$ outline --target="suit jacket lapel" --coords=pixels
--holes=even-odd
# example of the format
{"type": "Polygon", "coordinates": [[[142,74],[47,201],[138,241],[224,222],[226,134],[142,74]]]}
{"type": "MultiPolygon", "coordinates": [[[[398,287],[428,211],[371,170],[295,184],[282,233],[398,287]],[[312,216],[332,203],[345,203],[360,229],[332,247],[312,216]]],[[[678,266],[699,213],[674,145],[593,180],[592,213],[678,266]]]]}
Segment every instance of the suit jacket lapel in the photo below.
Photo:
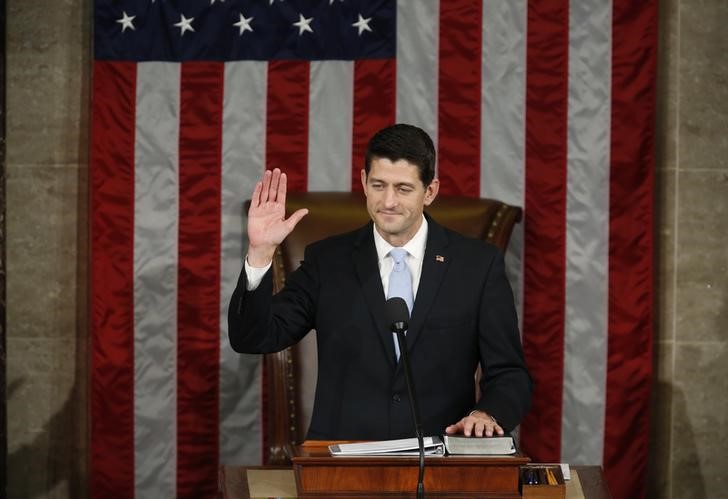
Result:
{"type": "Polygon", "coordinates": [[[428,234],[420,280],[406,337],[408,351],[412,350],[420,334],[431,309],[443,278],[451,261],[447,248],[449,240],[443,228],[428,216],[428,234]]]}
{"type": "Polygon", "coordinates": [[[378,257],[374,243],[372,222],[362,228],[356,241],[353,256],[356,272],[371,314],[373,322],[379,336],[388,361],[393,368],[395,362],[395,356],[393,335],[390,331],[385,318],[385,298],[378,266],[378,257]]]}

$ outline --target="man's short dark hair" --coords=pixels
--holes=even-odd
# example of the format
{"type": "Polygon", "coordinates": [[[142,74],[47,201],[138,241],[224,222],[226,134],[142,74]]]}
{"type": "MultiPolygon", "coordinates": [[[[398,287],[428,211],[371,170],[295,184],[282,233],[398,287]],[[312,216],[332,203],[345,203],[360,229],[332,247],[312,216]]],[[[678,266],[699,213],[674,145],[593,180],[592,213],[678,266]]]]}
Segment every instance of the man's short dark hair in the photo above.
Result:
{"type": "Polygon", "coordinates": [[[373,158],[383,158],[395,162],[402,159],[417,166],[420,178],[426,188],[431,183],[435,175],[435,163],[436,155],[434,145],[428,134],[420,128],[407,124],[396,124],[378,131],[369,141],[365,155],[365,171],[368,176],[373,158]]]}

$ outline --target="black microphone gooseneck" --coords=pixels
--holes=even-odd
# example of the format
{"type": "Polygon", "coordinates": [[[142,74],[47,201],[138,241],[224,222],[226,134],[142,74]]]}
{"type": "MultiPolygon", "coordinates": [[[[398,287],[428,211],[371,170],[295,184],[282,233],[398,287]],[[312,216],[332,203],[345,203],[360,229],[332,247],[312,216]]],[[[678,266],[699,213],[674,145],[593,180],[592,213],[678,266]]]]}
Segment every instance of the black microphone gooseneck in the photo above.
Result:
{"type": "Polygon", "coordinates": [[[400,352],[400,359],[403,364],[410,405],[411,412],[419,447],[419,471],[417,489],[417,499],[424,499],[424,475],[425,461],[424,442],[419,408],[409,361],[405,338],[405,333],[408,328],[409,310],[404,300],[398,297],[394,297],[387,300],[385,304],[387,316],[391,331],[396,334],[400,352]]]}

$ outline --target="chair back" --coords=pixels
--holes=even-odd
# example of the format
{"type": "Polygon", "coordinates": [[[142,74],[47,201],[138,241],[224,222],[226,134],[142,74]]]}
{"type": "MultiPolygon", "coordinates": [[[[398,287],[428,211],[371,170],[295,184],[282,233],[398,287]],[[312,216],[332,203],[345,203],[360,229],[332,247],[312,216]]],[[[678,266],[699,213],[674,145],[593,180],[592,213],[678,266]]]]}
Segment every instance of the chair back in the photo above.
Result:
{"type": "MultiPolygon", "coordinates": [[[[271,464],[288,464],[292,455],[292,447],[305,439],[312,411],[317,373],[317,355],[314,330],[296,346],[264,357],[264,367],[267,380],[265,401],[267,462],[271,464]]],[[[286,202],[288,215],[300,208],[309,208],[309,214],[301,220],[294,230],[277,249],[273,263],[274,290],[278,291],[284,286],[286,276],[300,265],[306,245],[329,236],[354,230],[369,221],[363,192],[318,192],[313,193],[288,193],[286,202]]],[[[439,196],[426,210],[439,224],[465,235],[490,242],[505,252],[514,227],[521,219],[521,208],[490,199],[480,199],[451,196],[439,196]]]]}

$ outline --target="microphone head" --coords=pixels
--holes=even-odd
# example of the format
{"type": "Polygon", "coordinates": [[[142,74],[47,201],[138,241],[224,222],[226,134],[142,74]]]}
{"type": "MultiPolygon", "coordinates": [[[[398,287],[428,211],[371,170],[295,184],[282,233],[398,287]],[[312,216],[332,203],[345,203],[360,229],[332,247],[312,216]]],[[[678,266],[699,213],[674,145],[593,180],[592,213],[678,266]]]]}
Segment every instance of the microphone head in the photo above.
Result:
{"type": "Polygon", "coordinates": [[[395,297],[388,299],[385,303],[385,316],[392,332],[403,331],[408,328],[409,314],[409,310],[405,301],[400,297],[395,297]]]}

